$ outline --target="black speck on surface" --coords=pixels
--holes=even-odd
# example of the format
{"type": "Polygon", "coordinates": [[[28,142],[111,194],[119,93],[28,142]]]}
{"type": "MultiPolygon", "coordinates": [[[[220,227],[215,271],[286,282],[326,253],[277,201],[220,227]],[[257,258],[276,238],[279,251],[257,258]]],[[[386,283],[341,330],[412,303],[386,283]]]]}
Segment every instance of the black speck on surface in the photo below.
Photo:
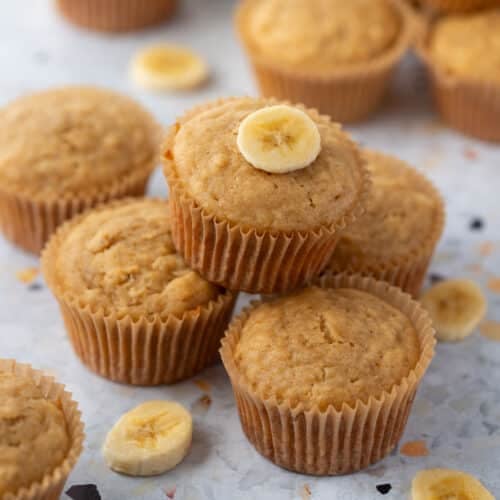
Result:
{"type": "Polygon", "coordinates": [[[41,284],[37,283],[33,283],[29,285],[28,288],[29,291],[39,291],[43,289],[43,286],[41,284]]]}
{"type": "Polygon", "coordinates": [[[434,284],[444,280],[445,279],[443,275],[436,273],[431,273],[429,277],[431,284],[434,284]]]}
{"type": "Polygon", "coordinates": [[[442,444],[442,440],[441,436],[436,436],[432,441],[430,447],[432,449],[439,448],[441,445],[442,444]]]}
{"type": "Polygon", "coordinates": [[[500,426],[499,425],[490,423],[486,421],[481,422],[488,432],[489,437],[490,436],[497,432],[500,428],[500,426]]]}
{"type": "Polygon", "coordinates": [[[80,485],[73,485],[66,491],[66,495],[67,495],[74,500],[101,500],[101,497],[95,484],[82,484],[80,485]]]}
{"type": "Polygon", "coordinates": [[[377,491],[383,495],[386,495],[392,489],[392,485],[389,483],[383,483],[385,484],[380,484],[376,486],[377,491]]]}
{"type": "Polygon", "coordinates": [[[491,409],[492,411],[491,405],[492,404],[487,401],[481,403],[479,409],[482,416],[487,417],[491,414],[491,409]]]}
{"type": "Polygon", "coordinates": [[[484,223],[483,219],[479,217],[474,217],[470,222],[469,226],[470,230],[475,231],[476,231],[480,230],[484,228],[484,223]]]}

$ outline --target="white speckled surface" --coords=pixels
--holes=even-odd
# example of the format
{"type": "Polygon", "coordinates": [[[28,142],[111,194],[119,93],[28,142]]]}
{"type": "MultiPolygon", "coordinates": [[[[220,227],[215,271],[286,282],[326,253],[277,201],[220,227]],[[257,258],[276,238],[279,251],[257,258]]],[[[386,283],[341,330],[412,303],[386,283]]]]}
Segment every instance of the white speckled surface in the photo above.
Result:
{"type": "MultiPolygon", "coordinates": [[[[0,356],[16,358],[53,373],[72,390],[83,411],[87,435],[86,450],[67,484],[97,483],[103,499],[166,499],[165,491],[177,486],[176,500],[289,499],[359,500],[383,497],[375,488],[379,483],[391,483],[393,488],[384,498],[404,499],[408,496],[411,479],[420,468],[442,466],[463,469],[476,474],[500,498],[500,344],[475,335],[458,345],[439,345],[437,355],[423,383],[402,441],[424,440],[431,451],[428,457],[408,458],[396,453],[367,471],[344,477],[315,479],[283,471],[259,456],[243,437],[228,381],[221,366],[207,370],[199,377],[212,385],[212,404],[207,411],[197,402],[204,393],[190,380],[172,387],[148,389],[115,385],[88,372],[72,353],[55,302],[39,277],[34,281],[43,287],[34,291],[16,278],[16,271],[38,265],[37,260],[0,240],[0,356]],[[142,401],[153,398],[172,398],[195,410],[194,446],[184,463],[167,475],[151,479],[133,479],[114,474],[105,467],[99,451],[106,432],[122,413],[142,401]]],[[[87,82],[108,86],[135,96],[153,111],[166,125],[188,106],[216,96],[255,93],[255,88],[230,26],[232,0],[187,0],[174,23],[141,34],[116,37],[92,34],[72,28],[56,16],[48,0],[32,0],[28,2],[3,2],[0,20],[0,105],[25,92],[58,84],[87,82]],[[127,78],[127,65],[133,51],[145,44],[160,39],[191,45],[207,59],[214,71],[212,83],[202,92],[176,95],[151,95],[134,88],[127,78]]],[[[442,190],[447,200],[448,220],[445,234],[431,269],[445,276],[470,276],[485,285],[500,266],[500,205],[497,198],[500,181],[500,148],[462,137],[441,127],[430,109],[421,72],[409,57],[387,109],[372,121],[350,129],[365,145],[391,152],[423,168],[442,190]],[[487,224],[482,231],[469,231],[470,219],[481,216],[487,224]],[[493,242],[491,255],[483,256],[480,250],[484,242],[493,242]]],[[[489,293],[489,319],[500,320],[500,295],[489,293]]],[[[164,195],[167,191],[159,171],[151,185],[151,194],[164,195]]]]}

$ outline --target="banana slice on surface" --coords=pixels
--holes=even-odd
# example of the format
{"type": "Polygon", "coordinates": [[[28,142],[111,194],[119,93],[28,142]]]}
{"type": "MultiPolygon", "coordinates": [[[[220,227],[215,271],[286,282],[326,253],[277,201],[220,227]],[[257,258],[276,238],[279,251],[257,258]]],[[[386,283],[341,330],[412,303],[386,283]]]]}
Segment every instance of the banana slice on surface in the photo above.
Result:
{"type": "Polygon", "coordinates": [[[208,73],[208,68],[205,62],[197,55],[190,50],[179,46],[162,44],[148,47],[140,51],[133,59],[131,65],[131,75],[136,84],[147,89],[156,91],[171,90],[187,90],[197,87],[207,79],[208,73]]]}
{"type": "Polygon", "coordinates": [[[412,482],[412,500],[495,500],[493,495],[474,477],[466,473],[459,471],[447,469],[430,469],[418,472],[412,482]]]}
{"type": "Polygon", "coordinates": [[[423,306],[430,314],[437,332],[437,339],[444,341],[458,341],[470,335],[484,317],[487,306],[486,300],[480,288],[473,281],[462,279],[441,281],[432,287],[423,294],[420,300],[423,306]]]}
{"type": "Polygon", "coordinates": [[[247,116],[240,124],[237,137],[237,146],[242,155],[252,166],[270,173],[285,173],[304,168],[311,164],[319,154],[321,147],[321,140],[317,125],[305,112],[295,107],[284,105],[276,105],[263,108],[247,116]]]}
{"type": "Polygon", "coordinates": [[[173,468],[183,460],[189,450],[192,439],[192,418],[189,412],[180,404],[168,401],[149,401],[138,406],[121,417],[116,423],[108,434],[103,447],[103,454],[106,462],[110,468],[118,472],[134,476],[148,476],[160,474],[173,468]]]}

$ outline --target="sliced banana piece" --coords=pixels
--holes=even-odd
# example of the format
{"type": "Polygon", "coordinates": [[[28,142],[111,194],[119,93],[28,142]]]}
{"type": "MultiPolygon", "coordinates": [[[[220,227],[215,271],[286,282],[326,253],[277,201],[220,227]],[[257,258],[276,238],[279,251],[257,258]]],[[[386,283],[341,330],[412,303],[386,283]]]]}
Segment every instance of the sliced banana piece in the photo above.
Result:
{"type": "Polygon", "coordinates": [[[412,482],[412,500],[495,500],[492,494],[474,477],[466,473],[459,471],[447,469],[430,469],[418,472],[412,482]]]}
{"type": "Polygon", "coordinates": [[[437,332],[437,339],[444,341],[458,341],[470,335],[484,317],[487,306],[486,300],[480,288],[473,281],[462,279],[441,281],[425,292],[421,298],[421,303],[431,316],[437,332]]]}
{"type": "Polygon", "coordinates": [[[148,47],[140,51],[133,59],[131,65],[131,75],[136,84],[150,90],[158,91],[171,90],[187,90],[198,86],[206,80],[208,75],[208,68],[205,62],[197,55],[190,50],[179,46],[162,44],[148,47]]]}
{"type": "Polygon", "coordinates": [[[303,110],[287,105],[276,105],[263,108],[247,116],[240,124],[237,137],[237,146],[244,158],[254,167],[270,173],[276,173],[280,174],[304,168],[311,164],[317,157],[321,148],[321,140],[318,128],[314,122],[303,110]]]}
{"type": "Polygon", "coordinates": [[[192,418],[189,412],[180,404],[169,401],[149,401],[138,406],[121,417],[107,435],[103,448],[104,458],[109,467],[118,472],[134,476],[149,476],[163,473],[173,468],[183,460],[189,450],[192,439],[192,418]]]}

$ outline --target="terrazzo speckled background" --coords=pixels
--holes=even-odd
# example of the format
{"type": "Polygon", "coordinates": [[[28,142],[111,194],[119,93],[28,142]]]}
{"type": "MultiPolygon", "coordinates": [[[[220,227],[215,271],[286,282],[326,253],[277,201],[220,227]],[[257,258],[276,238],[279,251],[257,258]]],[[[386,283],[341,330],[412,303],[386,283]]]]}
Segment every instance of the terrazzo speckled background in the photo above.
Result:
{"type": "MultiPolygon", "coordinates": [[[[260,457],[243,437],[228,381],[221,366],[210,369],[195,379],[171,387],[148,389],[118,386],[89,373],[77,360],[66,337],[56,305],[39,276],[31,284],[23,283],[15,273],[38,265],[38,261],[0,240],[0,357],[11,357],[49,371],[65,382],[82,406],[87,433],[86,450],[67,484],[96,483],[104,500],[121,499],[231,500],[236,499],[316,499],[357,500],[382,498],[375,486],[389,482],[393,487],[384,498],[407,499],[412,476],[421,468],[438,466],[464,469],[477,475],[500,498],[500,344],[476,334],[459,345],[438,345],[437,355],[423,383],[401,444],[417,441],[429,451],[428,456],[408,457],[399,450],[367,471],[344,477],[318,479],[285,472],[260,457]],[[121,413],[150,398],[172,398],[185,404],[195,415],[194,445],[185,462],[169,474],[151,479],[131,479],[114,474],[105,467],[99,451],[105,434],[121,413]]],[[[256,93],[250,75],[231,28],[232,0],[187,0],[174,23],[142,34],[116,37],[97,35],[71,28],[55,15],[48,0],[31,0],[27,2],[2,2],[0,21],[0,105],[25,92],[58,84],[88,82],[107,86],[129,93],[147,105],[165,125],[190,105],[218,96],[256,93]],[[146,43],[165,39],[190,45],[206,58],[213,69],[212,83],[201,92],[175,95],[151,95],[134,88],[127,78],[127,64],[132,53],[146,43]]],[[[432,113],[426,93],[425,78],[410,56],[398,78],[398,85],[385,111],[368,123],[350,129],[363,144],[395,154],[424,170],[442,190],[447,202],[448,220],[445,234],[432,265],[432,272],[439,276],[468,276],[481,282],[489,297],[489,320],[500,321],[500,295],[495,273],[500,274],[500,202],[500,148],[462,137],[442,127],[432,113]]],[[[166,187],[158,171],[151,186],[150,193],[165,196],[166,187]]],[[[415,450],[415,446],[406,446],[402,451],[415,450]]]]}

